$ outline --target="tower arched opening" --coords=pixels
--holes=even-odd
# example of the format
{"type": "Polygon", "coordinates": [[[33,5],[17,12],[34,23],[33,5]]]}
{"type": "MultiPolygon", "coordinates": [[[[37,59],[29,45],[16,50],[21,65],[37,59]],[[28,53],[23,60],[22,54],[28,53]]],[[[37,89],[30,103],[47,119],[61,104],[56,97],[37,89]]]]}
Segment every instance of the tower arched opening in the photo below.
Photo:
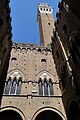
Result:
{"type": "Polygon", "coordinates": [[[53,111],[49,110],[45,110],[45,111],[39,113],[35,119],[36,120],[63,120],[61,116],[57,113],[53,111]]]}
{"type": "Polygon", "coordinates": [[[23,120],[19,113],[16,112],[12,110],[6,110],[1,112],[0,113],[0,120],[23,120]]]}

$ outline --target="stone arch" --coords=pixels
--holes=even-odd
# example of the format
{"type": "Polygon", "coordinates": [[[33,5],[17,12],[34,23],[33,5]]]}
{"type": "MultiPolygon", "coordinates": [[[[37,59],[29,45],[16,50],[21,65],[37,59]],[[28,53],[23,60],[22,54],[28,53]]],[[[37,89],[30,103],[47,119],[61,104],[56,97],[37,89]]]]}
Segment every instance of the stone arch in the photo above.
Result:
{"type": "Polygon", "coordinates": [[[44,70],[40,72],[37,77],[38,85],[38,89],[40,97],[41,96],[53,96],[54,94],[54,89],[53,85],[54,83],[54,79],[51,74],[47,71],[44,70]]]}
{"type": "Polygon", "coordinates": [[[38,50],[34,47],[35,48],[32,48],[33,51],[36,50],[34,51],[38,50]]]}
{"type": "Polygon", "coordinates": [[[21,50],[21,47],[18,47],[16,48],[21,50]]]}
{"type": "Polygon", "coordinates": [[[22,47],[22,51],[23,53],[27,51],[28,50],[24,47],[22,47]]]}
{"type": "Polygon", "coordinates": [[[55,116],[55,119],[53,120],[56,120],[57,117],[57,120],[66,120],[66,118],[60,111],[56,109],[51,107],[46,107],[48,108],[45,107],[43,108],[41,108],[35,112],[31,120],[40,120],[43,116],[44,119],[42,120],[45,120],[45,115],[48,115],[47,117],[48,119],[46,120],[50,119],[50,120],[54,118],[53,116],[55,116]],[[41,114],[41,118],[39,118],[40,116],[41,114]],[[50,117],[51,115],[51,119],[50,117]],[[47,114],[47,113],[48,113],[49,114],[47,114]],[[52,114],[53,114],[53,115],[52,116],[52,114]]]}
{"type": "Polygon", "coordinates": [[[14,120],[13,115],[17,120],[26,120],[26,118],[23,112],[19,109],[15,107],[9,106],[8,107],[3,107],[3,108],[1,108],[1,110],[0,110],[0,118],[1,118],[1,120],[6,120],[6,117],[8,120],[14,120]],[[16,118],[16,117],[18,117],[16,118]],[[9,115],[8,115],[9,114],[9,115]],[[17,118],[18,118],[18,119],[17,118]]]}
{"type": "Polygon", "coordinates": [[[8,73],[5,85],[4,90],[4,94],[20,94],[21,92],[22,84],[24,80],[24,76],[22,72],[20,70],[16,69],[12,70],[12,71],[8,73]]]}
{"type": "Polygon", "coordinates": [[[17,69],[13,69],[15,70],[10,71],[7,76],[7,80],[10,76],[12,79],[17,76],[17,78],[21,77],[23,81],[24,79],[24,74],[21,70],[17,69]]]}
{"type": "Polygon", "coordinates": [[[41,50],[46,52],[46,48],[44,48],[41,50]]]}
{"type": "Polygon", "coordinates": [[[68,114],[67,112],[68,116],[68,119],[71,120],[80,120],[80,111],[79,104],[74,100],[70,101],[70,102],[68,106],[68,112],[67,110],[68,114]]]}
{"type": "Polygon", "coordinates": [[[15,60],[16,62],[17,58],[16,57],[12,57],[11,60],[15,60]]]}
{"type": "Polygon", "coordinates": [[[40,71],[37,76],[37,82],[39,80],[40,76],[44,74],[46,78],[47,74],[48,76],[48,80],[49,78],[50,77],[54,82],[54,79],[50,72],[46,71],[48,70],[42,70],[44,71],[40,71]]]}
{"type": "Polygon", "coordinates": [[[30,50],[31,52],[31,48],[29,47],[28,46],[27,51],[30,50]]]}
{"type": "Polygon", "coordinates": [[[17,51],[20,52],[21,52],[22,48],[21,50],[21,47],[17,47],[17,51]]]}

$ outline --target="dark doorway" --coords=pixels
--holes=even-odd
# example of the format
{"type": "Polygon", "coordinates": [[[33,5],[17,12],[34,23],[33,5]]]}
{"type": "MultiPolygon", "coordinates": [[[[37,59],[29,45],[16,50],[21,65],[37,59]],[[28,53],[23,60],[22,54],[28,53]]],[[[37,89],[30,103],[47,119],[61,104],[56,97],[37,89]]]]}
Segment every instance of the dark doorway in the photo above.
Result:
{"type": "Polygon", "coordinates": [[[19,115],[20,114],[12,110],[6,110],[2,112],[0,112],[0,120],[22,120],[21,116],[19,115]]]}
{"type": "Polygon", "coordinates": [[[63,120],[60,115],[55,112],[54,112],[50,110],[46,110],[44,111],[39,114],[38,115],[35,120],[63,120]]]}
{"type": "Polygon", "coordinates": [[[79,105],[74,101],[70,103],[69,110],[69,120],[80,120],[80,114],[79,105]]]}

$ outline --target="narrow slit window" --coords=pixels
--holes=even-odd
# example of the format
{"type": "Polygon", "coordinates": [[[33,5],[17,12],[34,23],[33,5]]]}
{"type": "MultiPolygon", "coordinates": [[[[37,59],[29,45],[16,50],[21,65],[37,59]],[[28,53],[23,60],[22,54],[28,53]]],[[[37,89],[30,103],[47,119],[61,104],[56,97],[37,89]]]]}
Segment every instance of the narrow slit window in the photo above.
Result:
{"type": "Polygon", "coordinates": [[[43,89],[42,80],[40,78],[39,83],[39,95],[43,95],[43,89]]]}
{"type": "Polygon", "coordinates": [[[64,24],[63,26],[63,30],[66,34],[68,31],[68,29],[66,24],[64,24]]]}

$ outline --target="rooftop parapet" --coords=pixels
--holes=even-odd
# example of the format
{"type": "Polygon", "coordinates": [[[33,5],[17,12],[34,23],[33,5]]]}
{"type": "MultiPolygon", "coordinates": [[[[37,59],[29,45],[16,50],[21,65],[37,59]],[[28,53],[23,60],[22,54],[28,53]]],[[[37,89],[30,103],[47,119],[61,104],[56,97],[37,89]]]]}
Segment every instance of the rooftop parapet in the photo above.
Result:
{"type": "Polygon", "coordinates": [[[46,3],[40,3],[39,2],[38,7],[37,20],[39,20],[40,14],[41,13],[47,13],[52,14],[53,12],[53,8],[46,3]]]}

